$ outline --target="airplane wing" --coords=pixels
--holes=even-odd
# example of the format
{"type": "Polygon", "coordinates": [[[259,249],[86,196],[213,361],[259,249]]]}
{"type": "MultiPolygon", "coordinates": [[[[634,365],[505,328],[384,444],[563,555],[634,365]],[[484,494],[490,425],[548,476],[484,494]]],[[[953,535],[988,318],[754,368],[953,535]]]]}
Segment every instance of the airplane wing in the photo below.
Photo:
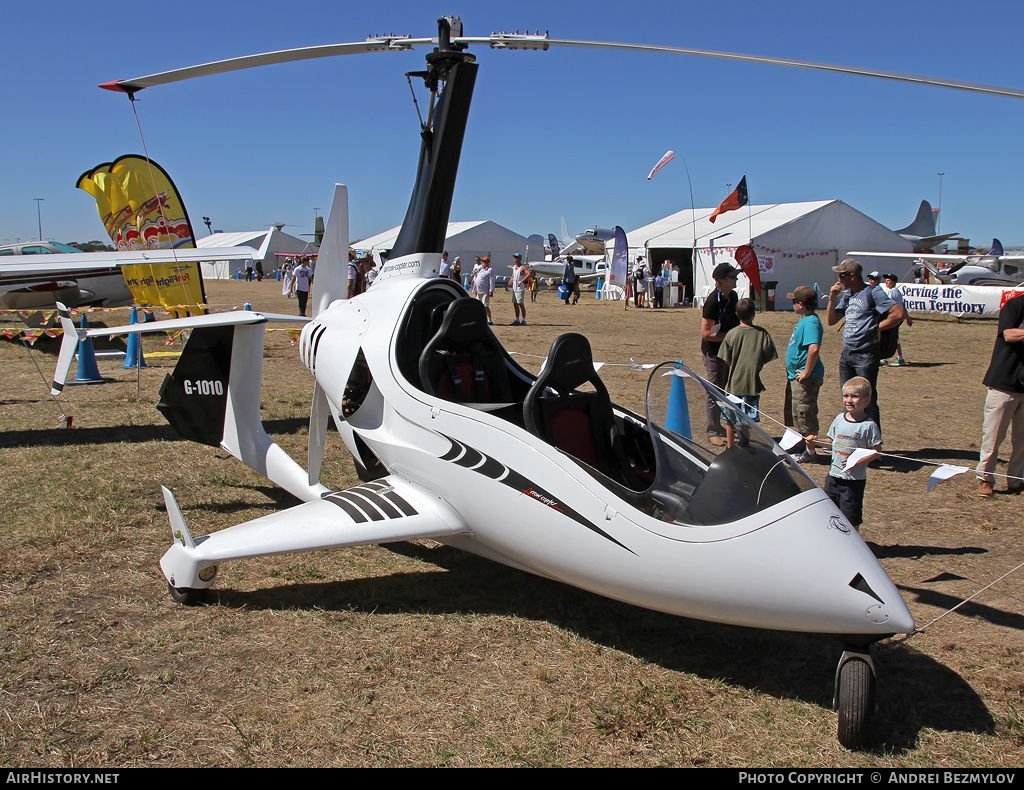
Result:
{"type": "Polygon", "coordinates": [[[0,263],[0,274],[18,273],[45,275],[129,265],[242,259],[258,257],[258,251],[250,247],[212,247],[208,248],[166,249],[70,254],[24,255],[5,257],[0,263]]]}
{"type": "Polygon", "coordinates": [[[390,476],[343,491],[327,493],[322,498],[227,528],[193,540],[172,493],[166,488],[162,488],[175,542],[161,560],[160,564],[166,578],[173,588],[200,589],[211,587],[220,561],[254,556],[431,538],[440,540],[470,531],[459,515],[433,493],[411,482],[390,476]]]}
{"type": "Polygon", "coordinates": [[[849,251],[848,256],[879,257],[934,261],[949,261],[964,262],[971,258],[975,259],[993,257],[997,258],[1001,261],[1008,260],[1024,260],[1024,255],[1009,255],[987,256],[983,254],[962,255],[958,254],[905,253],[869,251],[849,251]]]}

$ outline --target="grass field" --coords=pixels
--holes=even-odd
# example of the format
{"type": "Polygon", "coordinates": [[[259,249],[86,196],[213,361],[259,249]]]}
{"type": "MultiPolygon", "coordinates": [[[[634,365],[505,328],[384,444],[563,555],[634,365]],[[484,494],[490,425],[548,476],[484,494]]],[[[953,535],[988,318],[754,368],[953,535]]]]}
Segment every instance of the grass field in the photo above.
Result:
{"type": "MultiPolygon", "coordinates": [[[[294,500],[221,451],[180,441],[153,407],[161,381],[174,365],[160,340],[148,339],[149,366],[139,373],[101,360],[108,383],[68,388],[61,400],[75,427],[67,429],[35,366],[52,376],[57,342],[40,342],[32,353],[13,341],[0,342],[0,442],[4,476],[0,489],[0,767],[193,766],[1020,766],[1024,760],[1024,588],[1018,571],[917,635],[878,646],[879,708],[868,751],[848,752],[837,743],[831,699],[839,643],[823,637],[722,626],[649,612],[525,574],[428,541],[225,563],[208,607],[182,607],[171,602],[157,562],[171,541],[159,485],[173,490],[194,533],[203,534],[294,504],[294,500]]],[[[925,493],[930,462],[976,464],[985,389],[981,383],[996,332],[993,321],[919,320],[902,334],[910,367],[881,370],[880,389],[887,458],[869,472],[864,536],[897,584],[921,627],[1024,561],[1022,497],[977,498],[973,474],[959,476],[925,493]]],[[[631,310],[587,296],[570,308],[543,291],[523,327],[511,327],[512,305],[501,292],[494,306],[497,336],[533,371],[557,334],[577,330],[589,336],[613,400],[641,409],[646,376],[627,364],[682,358],[699,369],[699,316],[695,310],[631,310]]],[[[268,334],[262,408],[267,431],[297,459],[304,459],[312,380],[285,331],[268,334]]],[[[275,283],[209,282],[210,301],[294,313],[275,283]]],[[[823,422],[841,410],[836,376],[840,337],[827,328],[823,354],[828,376],[821,397],[823,422]]],[[[336,489],[356,483],[351,460],[332,432],[323,480],[336,489]]],[[[764,411],[781,417],[785,367],[777,362],[765,369],[764,411]]],[[[783,351],[796,317],[782,312],[758,316],[783,351]]],[[[827,468],[809,469],[820,484],[827,468]]]]}

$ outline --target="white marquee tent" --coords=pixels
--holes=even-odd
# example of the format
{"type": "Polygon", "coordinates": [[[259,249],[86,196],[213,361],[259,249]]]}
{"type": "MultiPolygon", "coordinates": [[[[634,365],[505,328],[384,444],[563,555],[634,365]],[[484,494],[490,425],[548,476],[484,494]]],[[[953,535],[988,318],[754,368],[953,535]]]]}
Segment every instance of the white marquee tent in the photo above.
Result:
{"type": "MultiPolygon", "coordinates": [[[[318,251],[318,247],[310,241],[299,238],[283,232],[280,226],[274,226],[268,230],[233,232],[217,232],[197,240],[197,247],[221,247],[250,246],[260,251],[265,276],[272,275],[283,263],[283,257],[277,253],[285,255],[311,254],[318,251]]],[[[209,279],[233,279],[244,266],[244,260],[216,261],[201,264],[203,277],[209,279]]]]}
{"type": "Polygon", "coordinates": [[[686,287],[686,297],[699,296],[714,285],[711,275],[715,265],[725,262],[735,265],[735,252],[738,246],[750,244],[757,255],[762,283],[774,280],[781,310],[789,307],[784,295],[800,285],[816,285],[826,294],[836,277],[831,268],[843,260],[850,249],[904,252],[912,251],[912,243],[839,200],[808,202],[745,206],[718,216],[713,224],[709,220],[714,208],[686,209],[627,233],[630,263],[642,254],[654,270],[660,270],[665,260],[672,260],[680,267],[680,280],[686,287]]]}
{"type": "MultiPolygon", "coordinates": [[[[543,240],[539,238],[529,239],[491,221],[449,222],[447,230],[445,248],[449,253],[449,259],[461,258],[463,273],[471,271],[475,256],[489,256],[493,267],[498,275],[509,275],[514,253],[522,253],[526,261],[543,261],[545,253],[543,240]]],[[[351,244],[352,249],[370,251],[374,253],[385,253],[393,247],[400,230],[400,226],[351,244]]],[[[379,262],[379,255],[374,256],[379,262]]]]}

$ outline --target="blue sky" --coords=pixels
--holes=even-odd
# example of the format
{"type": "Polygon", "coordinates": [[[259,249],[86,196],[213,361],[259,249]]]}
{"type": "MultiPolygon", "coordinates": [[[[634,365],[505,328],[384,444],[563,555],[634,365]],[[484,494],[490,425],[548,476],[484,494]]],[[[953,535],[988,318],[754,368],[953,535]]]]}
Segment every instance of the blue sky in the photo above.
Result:
{"type": "MultiPolygon", "coordinates": [[[[707,59],[567,49],[544,52],[499,52],[476,48],[480,69],[451,219],[491,219],[523,234],[557,232],[563,215],[572,234],[592,225],[636,227],[691,205],[686,164],[696,206],[715,206],[745,172],[754,204],[838,198],[889,227],[908,225],[923,197],[938,205],[942,171],[942,228],[984,244],[997,235],[1006,245],[1022,243],[1024,101],[847,76],[707,59]],[[648,183],[646,174],[668,148],[679,157],[648,183]]],[[[1024,4],[1017,2],[794,2],[669,3],[665,2],[467,2],[461,7],[415,2],[193,2],[158,4],[56,0],[48,3],[8,3],[4,10],[5,45],[0,51],[4,116],[0,150],[0,243],[37,238],[36,197],[41,197],[43,237],[65,241],[105,237],[91,198],[73,185],[82,172],[125,153],[142,152],[139,134],[128,98],[96,88],[100,82],[268,50],[361,40],[371,33],[434,35],[440,14],[461,14],[467,35],[485,35],[494,30],[549,30],[553,38],[651,43],[789,57],[1024,88],[1024,66],[1015,42],[1024,26],[1024,4]]],[[[144,90],[137,107],[149,154],[174,177],[199,235],[205,214],[222,230],[250,230],[281,220],[295,233],[312,232],[314,206],[326,213],[334,181],[349,185],[352,238],[365,237],[399,224],[406,210],[418,153],[418,123],[404,72],[422,68],[424,48],[410,53],[354,56],[269,67],[144,90]]]]}

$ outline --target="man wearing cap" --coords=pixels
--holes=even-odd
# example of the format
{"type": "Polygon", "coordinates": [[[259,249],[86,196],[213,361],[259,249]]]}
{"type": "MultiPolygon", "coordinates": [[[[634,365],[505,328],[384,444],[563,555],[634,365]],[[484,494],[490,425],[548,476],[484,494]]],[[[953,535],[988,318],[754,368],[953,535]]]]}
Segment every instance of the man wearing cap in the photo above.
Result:
{"type": "MultiPolygon", "coordinates": [[[[800,286],[786,296],[793,301],[793,311],[801,317],[794,329],[788,345],[786,355],[787,385],[784,404],[784,421],[803,436],[819,434],[818,407],[818,395],[824,379],[824,366],[820,358],[820,348],[823,337],[823,327],[817,315],[817,293],[810,286],[800,286]]],[[[804,452],[795,459],[800,462],[815,462],[816,456],[814,444],[808,444],[804,452]]]]}
{"type": "Polygon", "coordinates": [[[841,389],[852,377],[863,377],[871,383],[873,397],[866,411],[868,416],[881,428],[878,404],[877,378],[880,364],[879,343],[882,331],[898,326],[904,320],[905,312],[879,288],[870,287],[864,282],[862,265],[856,259],[848,258],[832,269],[838,274],[838,281],[830,288],[827,315],[828,326],[833,326],[845,318],[843,345],[839,368],[841,389]]]}
{"type": "MultiPolygon", "coordinates": [[[[738,298],[735,292],[737,277],[740,271],[726,263],[717,265],[712,274],[717,287],[708,297],[703,306],[701,329],[701,348],[707,380],[723,389],[728,381],[729,365],[718,356],[718,350],[727,333],[741,322],[735,312],[738,298]]],[[[716,446],[725,446],[724,432],[721,423],[721,413],[715,401],[709,394],[706,400],[706,435],[709,443],[716,446]]]]}

